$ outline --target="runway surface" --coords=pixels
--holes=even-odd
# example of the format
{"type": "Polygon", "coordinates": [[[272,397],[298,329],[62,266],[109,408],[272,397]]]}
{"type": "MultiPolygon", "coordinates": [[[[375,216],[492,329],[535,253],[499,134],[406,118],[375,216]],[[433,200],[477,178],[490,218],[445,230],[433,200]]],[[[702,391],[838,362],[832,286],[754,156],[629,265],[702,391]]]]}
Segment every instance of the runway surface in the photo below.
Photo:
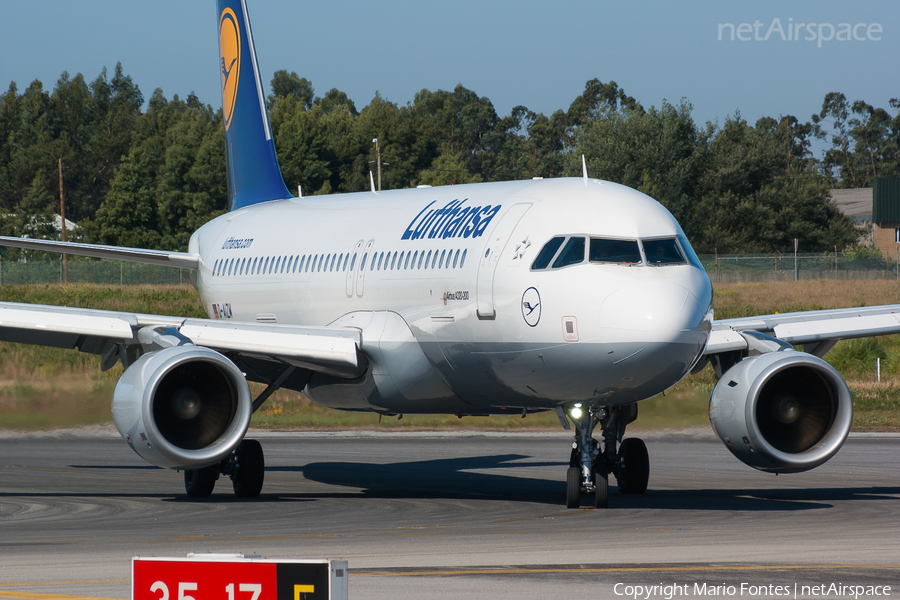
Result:
{"type": "Polygon", "coordinates": [[[570,439],[566,432],[539,434],[396,434],[342,433],[251,434],[263,443],[267,461],[266,482],[260,499],[235,500],[229,479],[221,479],[209,501],[186,498],[181,474],[148,466],[110,431],[23,435],[0,433],[0,599],[129,598],[131,556],[184,556],[190,552],[236,552],[277,557],[348,559],[351,598],[631,598],[636,586],[670,585],[639,597],[667,597],[675,584],[688,585],[678,597],[697,597],[707,583],[705,597],[794,597],[825,597],[801,586],[838,585],[892,586],[891,596],[900,595],[900,435],[854,434],[831,462],[805,474],[775,476],[754,471],[738,462],[709,431],[645,435],[651,459],[650,489],[642,496],[619,496],[612,477],[609,510],[566,510],[565,477],[570,439]]]}

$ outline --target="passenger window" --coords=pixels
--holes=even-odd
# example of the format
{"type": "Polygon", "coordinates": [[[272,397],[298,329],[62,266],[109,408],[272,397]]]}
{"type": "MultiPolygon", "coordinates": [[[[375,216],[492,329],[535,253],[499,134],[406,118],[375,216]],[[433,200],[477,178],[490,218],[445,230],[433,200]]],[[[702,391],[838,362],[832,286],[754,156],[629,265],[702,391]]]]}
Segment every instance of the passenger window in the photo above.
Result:
{"type": "Polygon", "coordinates": [[[352,272],[355,266],[355,263],[357,256],[358,255],[354,254],[350,265],[350,269],[352,272]]]}
{"type": "Polygon", "coordinates": [[[553,257],[563,242],[565,238],[560,236],[561,237],[555,237],[546,243],[537,256],[531,268],[535,270],[544,269],[548,266],[553,257]]]}
{"type": "Polygon", "coordinates": [[[384,253],[382,252],[379,257],[378,261],[377,270],[381,270],[382,264],[384,257],[384,253]]]}
{"type": "Polygon", "coordinates": [[[338,257],[338,255],[336,254],[332,256],[332,259],[329,267],[329,271],[334,271],[335,263],[338,257]]]}
{"type": "Polygon", "coordinates": [[[464,264],[467,252],[467,248],[466,250],[463,250],[463,251],[460,263],[460,268],[462,268],[464,264]]]}
{"type": "Polygon", "coordinates": [[[330,254],[325,257],[324,261],[320,262],[319,269],[320,272],[327,269],[328,262],[330,258],[330,254]]]}
{"type": "Polygon", "coordinates": [[[415,260],[415,256],[410,254],[407,254],[406,260],[404,265],[404,269],[409,269],[410,257],[413,257],[413,264],[415,260]]]}
{"type": "Polygon", "coordinates": [[[361,264],[360,271],[363,271],[365,268],[365,266],[367,258],[367,253],[365,253],[362,259],[361,264]]]}
{"type": "Polygon", "coordinates": [[[428,266],[431,259],[432,252],[433,251],[429,250],[428,254],[424,262],[425,269],[428,269],[428,266]]]}
{"type": "Polygon", "coordinates": [[[266,257],[265,262],[262,269],[262,273],[265,274],[267,270],[269,262],[269,257],[266,257]]]}
{"type": "Polygon", "coordinates": [[[396,263],[398,255],[399,254],[395,251],[392,255],[390,269],[394,270],[396,263]]]}
{"type": "Polygon", "coordinates": [[[580,263],[584,261],[585,253],[585,238],[581,237],[571,237],[568,241],[558,257],[553,264],[553,268],[559,268],[574,264],[580,263]]]}
{"type": "Polygon", "coordinates": [[[663,239],[643,240],[644,249],[647,257],[648,264],[654,265],[673,264],[685,263],[686,261],[674,238],[663,239]]]}
{"type": "MultiPolygon", "coordinates": [[[[457,249],[454,256],[453,261],[453,268],[456,268],[459,257],[460,251],[457,249]]],[[[449,257],[448,260],[449,262],[449,257]]]]}
{"type": "Polygon", "coordinates": [[[231,274],[233,263],[233,259],[232,259],[228,261],[228,266],[227,273],[229,277],[231,274]]]}
{"type": "Polygon", "coordinates": [[[641,262],[641,257],[639,247],[636,240],[620,240],[596,238],[591,238],[590,245],[589,258],[590,262],[636,264],[641,262]]]}
{"type": "Polygon", "coordinates": [[[445,267],[444,262],[445,257],[446,253],[446,249],[441,252],[440,260],[438,264],[439,268],[441,268],[445,267]]]}
{"type": "Polygon", "coordinates": [[[432,260],[431,264],[431,268],[434,269],[437,261],[438,255],[437,251],[434,252],[434,257],[432,260]]]}

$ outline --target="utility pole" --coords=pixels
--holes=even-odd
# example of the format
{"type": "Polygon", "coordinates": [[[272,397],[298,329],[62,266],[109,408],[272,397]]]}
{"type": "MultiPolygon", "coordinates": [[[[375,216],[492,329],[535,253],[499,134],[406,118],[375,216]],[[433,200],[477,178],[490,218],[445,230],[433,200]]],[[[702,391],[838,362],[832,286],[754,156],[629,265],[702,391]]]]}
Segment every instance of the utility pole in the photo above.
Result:
{"type": "Polygon", "coordinates": [[[377,174],[377,185],[378,191],[381,191],[381,167],[380,150],[377,138],[373,138],[373,142],[376,146],[376,152],[377,174]]]}
{"type": "MultiPolygon", "coordinates": [[[[60,203],[61,231],[61,240],[66,243],[66,226],[65,207],[64,196],[63,177],[62,173],[63,169],[61,157],[58,161],[59,169],[60,203]]],[[[63,252],[63,281],[68,284],[68,265],[67,254],[63,252]]]]}

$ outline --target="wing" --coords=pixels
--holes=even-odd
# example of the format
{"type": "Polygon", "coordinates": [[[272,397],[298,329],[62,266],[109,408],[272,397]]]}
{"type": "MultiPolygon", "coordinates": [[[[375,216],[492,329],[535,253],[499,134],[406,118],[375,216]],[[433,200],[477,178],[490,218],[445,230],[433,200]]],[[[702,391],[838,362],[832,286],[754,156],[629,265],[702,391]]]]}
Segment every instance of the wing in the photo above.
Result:
{"type": "Polygon", "coordinates": [[[5,246],[31,250],[54,252],[99,258],[107,258],[189,269],[198,270],[200,265],[199,256],[188,253],[151,250],[123,247],[32,239],[0,236],[0,246],[5,246]]]}
{"type": "Polygon", "coordinates": [[[360,330],[352,327],[310,327],[211,320],[40,305],[0,302],[0,341],[5,341],[74,349],[102,356],[101,366],[105,371],[121,359],[126,366],[140,353],[186,343],[205,347],[221,352],[246,369],[249,380],[272,383],[267,374],[288,365],[300,370],[294,377],[317,371],[345,377],[355,376],[367,365],[360,351],[362,343],[360,330]],[[265,363],[271,363],[272,369],[265,369],[265,363]]]}
{"type": "Polygon", "coordinates": [[[750,342],[741,332],[755,332],[767,335],[790,345],[803,345],[805,351],[820,357],[826,353],[838,340],[900,333],[900,304],[879,306],[799,312],[720,320],[714,321],[705,354],[709,355],[749,349],[750,342]]]}

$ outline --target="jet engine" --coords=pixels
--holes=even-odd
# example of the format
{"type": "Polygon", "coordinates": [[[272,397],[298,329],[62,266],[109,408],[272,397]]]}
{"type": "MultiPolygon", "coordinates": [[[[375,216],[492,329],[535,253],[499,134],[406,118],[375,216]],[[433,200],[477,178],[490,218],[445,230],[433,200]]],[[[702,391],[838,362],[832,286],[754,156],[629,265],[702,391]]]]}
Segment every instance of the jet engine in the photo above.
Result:
{"type": "Polygon", "coordinates": [[[852,418],[852,401],[848,387],[838,372],[824,361],[810,354],[787,350],[748,357],[725,372],[711,394],[709,414],[713,429],[734,455],[747,465],[768,472],[785,473],[806,471],[826,462],[840,449],[849,432],[852,418]]]}
{"type": "Polygon", "coordinates": [[[160,467],[195,469],[215,464],[229,455],[241,441],[248,428],[252,411],[252,401],[247,381],[235,364],[218,352],[202,347],[183,345],[147,353],[128,367],[116,386],[112,403],[113,418],[119,432],[136,453],[149,462],[160,467]]]}

